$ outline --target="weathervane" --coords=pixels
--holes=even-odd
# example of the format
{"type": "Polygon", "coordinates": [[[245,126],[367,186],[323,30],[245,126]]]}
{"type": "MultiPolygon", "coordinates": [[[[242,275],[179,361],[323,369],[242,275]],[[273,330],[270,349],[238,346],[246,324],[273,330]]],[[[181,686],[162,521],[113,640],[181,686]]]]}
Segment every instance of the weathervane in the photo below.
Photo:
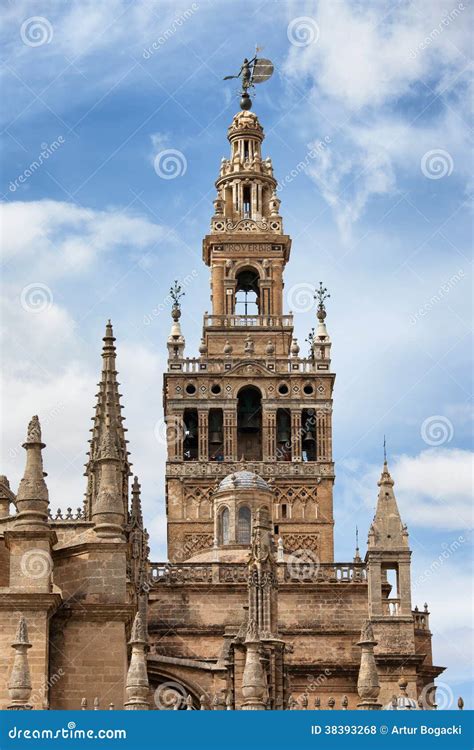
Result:
{"type": "Polygon", "coordinates": [[[223,80],[228,80],[241,78],[242,89],[240,93],[241,97],[240,105],[242,110],[250,110],[252,106],[252,101],[247,90],[252,88],[257,84],[262,83],[269,79],[273,73],[274,69],[273,63],[269,59],[259,58],[256,56],[261,49],[257,46],[255,56],[249,61],[246,57],[244,60],[238,75],[225,76],[223,80]]]}

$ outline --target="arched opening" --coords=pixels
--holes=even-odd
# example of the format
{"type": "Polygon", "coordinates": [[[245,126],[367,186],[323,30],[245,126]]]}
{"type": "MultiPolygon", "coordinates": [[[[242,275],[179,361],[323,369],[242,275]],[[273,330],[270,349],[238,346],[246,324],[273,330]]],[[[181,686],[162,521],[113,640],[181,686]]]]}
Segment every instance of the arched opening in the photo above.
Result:
{"type": "Polygon", "coordinates": [[[276,455],[277,461],[291,461],[292,457],[291,424],[291,414],[289,410],[285,409],[278,409],[276,417],[276,455]]]}
{"type": "Polygon", "coordinates": [[[253,268],[247,267],[240,270],[236,276],[235,315],[258,315],[260,310],[259,273],[253,268]]]}
{"type": "Polygon", "coordinates": [[[247,386],[240,390],[238,395],[237,416],[238,457],[247,460],[262,460],[262,418],[261,395],[260,391],[254,386],[247,386]]]}
{"type": "Polygon", "coordinates": [[[198,460],[198,418],[197,409],[185,409],[183,417],[184,423],[183,457],[184,461],[194,460],[198,460]]]}
{"type": "Polygon", "coordinates": [[[238,511],[237,526],[237,544],[249,545],[251,541],[251,512],[249,507],[245,506],[241,506],[238,511]]]}
{"type": "Polygon", "coordinates": [[[220,545],[225,545],[229,543],[230,525],[230,515],[228,507],[224,507],[220,512],[218,516],[218,541],[220,545]]]}
{"type": "Polygon", "coordinates": [[[223,411],[219,408],[209,410],[208,437],[208,450],[209,460],[214,461],[223,461],[224,457],[223,448],[223,411]]]}
{"type": "Polygon", "coordinates": [[[316,413],[314,409],[304,409],[302,412],[302,457],[303,461],[316,461],[316,413]]]}

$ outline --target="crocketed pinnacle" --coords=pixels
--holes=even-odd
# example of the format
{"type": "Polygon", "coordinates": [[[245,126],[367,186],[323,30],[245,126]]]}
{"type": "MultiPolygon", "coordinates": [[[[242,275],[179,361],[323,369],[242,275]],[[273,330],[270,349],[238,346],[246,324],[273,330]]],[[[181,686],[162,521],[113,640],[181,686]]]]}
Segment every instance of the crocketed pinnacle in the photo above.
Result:
{"type": "Polygon", "coordinates": [[[86,517],[90,519],[92,512],[92,507],[99,490],[99,466],[101,459],[114,459],[119,462],[122,479],[122,487],[126,487],[130,470],[130,464],[128,458],[127,441],[125,437],[126,429],[123,425],[124,419],[120,402],[119,384],[117,380],[115,339],[110,319],[106,325],[102,354],[103,363],[91,433],[89,459],[86,465],[86,475],[88,479],[86,497],[86,517]]]}

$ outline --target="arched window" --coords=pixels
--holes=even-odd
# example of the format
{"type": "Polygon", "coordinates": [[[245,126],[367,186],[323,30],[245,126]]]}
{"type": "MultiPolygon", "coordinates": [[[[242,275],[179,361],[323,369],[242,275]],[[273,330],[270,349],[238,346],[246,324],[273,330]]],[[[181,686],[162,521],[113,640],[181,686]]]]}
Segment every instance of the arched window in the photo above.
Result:
{"type": "Polygon", "coordinates": [[[220,513],[218,519],[218,534],[219,542],[222,546],[229,543],[229,510],[226,506],[220,513]]]}
{"type": "Polygon", "coordinates": [[[235,315],[258,315],[260,307],[259,273],[254,268],[248,267],[240,270],[236,277],[235,315]]]}
{"type": "Polygon", "coordinates": [[[262,454],[262,420],[261,393],[255,386],[246,386],[239,391],[238,395],[237,418],[238,453],[239,458],[243,456],[245,460],[253,460],[260,461],[262,454]]]}
{"type": "Polygon", "coordinates": [[[238,511],[237,538],[237,542],[240,544],[246,545],[250,544],[251,538],[251,513],[250,509],[246,506],[241,506],[238,511]]]}

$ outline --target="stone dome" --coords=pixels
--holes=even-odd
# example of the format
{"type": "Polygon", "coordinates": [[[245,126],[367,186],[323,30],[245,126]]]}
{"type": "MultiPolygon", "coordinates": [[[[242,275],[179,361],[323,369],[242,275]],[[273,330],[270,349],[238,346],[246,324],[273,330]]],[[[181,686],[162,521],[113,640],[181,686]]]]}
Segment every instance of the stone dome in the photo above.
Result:
{"type": "Polygon", "coordinates": [[[243,470],[230,474],[223,478],[219,485],[217,490],[218,492],[236,489],[255,490],[253,489],[263,490],[269,492],[271,489],[268,483],[258,475],[252,472],[246,470],[243,470]]]}

